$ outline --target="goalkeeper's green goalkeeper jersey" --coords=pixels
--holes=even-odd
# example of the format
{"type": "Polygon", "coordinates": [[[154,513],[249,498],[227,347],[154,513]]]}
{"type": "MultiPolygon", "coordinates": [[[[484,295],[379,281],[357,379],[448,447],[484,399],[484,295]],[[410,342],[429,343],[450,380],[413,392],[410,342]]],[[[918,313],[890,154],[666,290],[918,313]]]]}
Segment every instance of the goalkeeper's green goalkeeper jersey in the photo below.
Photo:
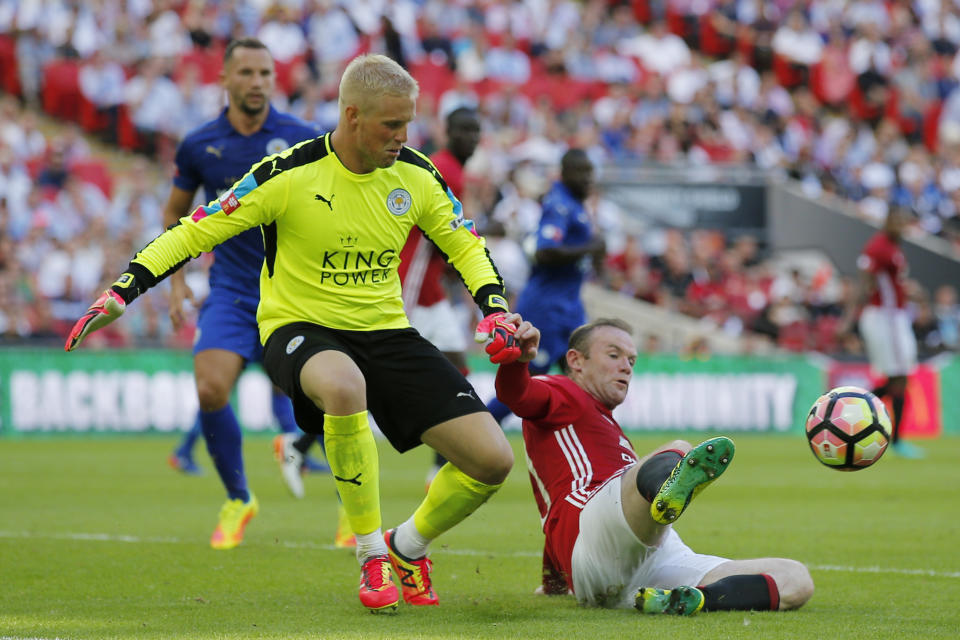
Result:
{"type": "Polygon", "coordinates": [[[502,281],[481,239],[473,230],[472,223],[464,219],[461,206],[431,162],[420,152],[404,147],[393,166],[358,175],[343,166],[330,145],[330,133],[265,158],[216,201],[198,209],[152,241],[134,257],[129,269],[147,288],[182,266],[185,262],[246,229],[261,226],[266,251],[260,278],[260,299],[257,316],[262,343],[280,326],[301,320],[337,329],[366,331],[409,327],[403,308],[398,274],[399,254],[413,225],[417,225],[453,265],[482,309],[486,307],[484,298],[503,293],[502,281]]]}

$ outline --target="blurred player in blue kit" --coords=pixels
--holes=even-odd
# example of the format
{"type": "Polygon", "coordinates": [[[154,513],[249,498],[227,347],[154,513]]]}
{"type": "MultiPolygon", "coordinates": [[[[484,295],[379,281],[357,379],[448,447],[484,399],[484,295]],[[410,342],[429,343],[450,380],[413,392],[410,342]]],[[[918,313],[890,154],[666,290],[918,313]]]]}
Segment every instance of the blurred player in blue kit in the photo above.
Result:
{"type": "MultiPolygon", "coordinates": [[[[561,177],[543,197],[541,218],[537,231],[534,261],[529,280],[517,299],[517,312],[541,331],[540,344],[537,358],[528,364],[532,375],[544,374],[566,354],[568,339],[573,330],[586,322],[586,315],[580,295],[581,286],[592,260],[596,268],[605,255],[605,241],[593,224],[584,203],[594,185],[594,168],[585,151],[576,148],[566,151],[561,160],[561,177]]],[[[499,423],[510,413],[510,409],[495,397],[487,406],[499,423]]]]}
{"type": "MultiPolygon", "coordinates": [[[[210,273],[210,291],[200,310],[194,347],[194,367],[199,404],[199,420],[170,458],[170,465],[186,472],[197,472],[190,450],[201,431],[215,466],[228,494],[220,513],[219,521],[210,541],[213,549],[230,549],[241,543],[246,523],[258,513],[258,502],[247,486],[241,447],[241,429],[229,401],[231,391],[246,364],[263,360],[256,319],[260,273],[265,255],[261,230],[252,228],[216,247],[210,273]]],[[[176,150],[176,174],[164,212],[164,224],[167,228],[189,213],[198,187],[203,186],[207,202],[216,199],[262,158],[320,134],[313,126],[272,108],[269,101],[275,84],[274,63],[264,44],[252,37],[233,40],[225,50],[220,80],[228,96],[228,105],[220,116],[188,134],[176,150]]],[[[184,322],[183,301],[194,299],[181,270],[170,277],[170,316],[175,329],[184,322]]],[[[272,398],[272,410],[284,432],[299,433],[290,399],[274,388],[272,398]]]]}

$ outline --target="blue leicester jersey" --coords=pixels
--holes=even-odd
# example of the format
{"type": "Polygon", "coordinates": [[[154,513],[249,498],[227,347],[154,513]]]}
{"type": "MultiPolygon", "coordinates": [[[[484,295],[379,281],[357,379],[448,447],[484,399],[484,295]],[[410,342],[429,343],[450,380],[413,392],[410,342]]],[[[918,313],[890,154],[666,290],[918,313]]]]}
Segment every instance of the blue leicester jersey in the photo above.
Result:
{"type": "MultiPolygon", "coordinates": [[[[262,128],[250,136],[245,136],[236,131],[227,118],[226,109],[214,120],[189,133],[178,147],[175,160],[176,172],[173,182],[176,187],[192,192],[202,185],[206,202],[214,201],[267,155],[278,153],[302,141],[317,137],[320,132],[314,127],[293,116],[278,112],[271,106],[262,128]]],[[[260,228],[249,229],[217,246],[213,251],[215,259],[210,273],[210,289],[223,288],[234,293],[249,296],[255,302],[259,296],[259,280],[264,257],[264,245],[260,228]]]]}
{"type": "MultiPolygon", "coordinates": [[[[556,182],[543,198],[541,219],[538,226],[536,246],[537,250],[557,247],[586,245],[591,239],[592,231],[589,216],[582,203],[574,197],[562,182],[556,182]]],[[[590,260],[585,258],[573,263],[553,266],[533,264],[529,280],[518,301],[518,310],[526,306],[574,308],[580,308],[580,289],[590,260]]]]}

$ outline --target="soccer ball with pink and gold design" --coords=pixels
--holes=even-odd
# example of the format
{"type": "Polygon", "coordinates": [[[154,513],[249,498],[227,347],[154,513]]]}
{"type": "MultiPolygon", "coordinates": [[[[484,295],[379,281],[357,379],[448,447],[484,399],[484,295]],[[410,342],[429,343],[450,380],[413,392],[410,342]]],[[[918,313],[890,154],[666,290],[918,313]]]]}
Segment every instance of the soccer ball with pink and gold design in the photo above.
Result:
{"type": "Polygon", "coordinates": [[[806,420],[805,431],[812,452],[821,463],[833,469],[844,471],[855,471],[870,466],[882,456],[888,445],[891,433],[891,422],[883,403],[870,391],[855,386],[844,386],[833,389],[820,397],[813,405],[806,420]]]}

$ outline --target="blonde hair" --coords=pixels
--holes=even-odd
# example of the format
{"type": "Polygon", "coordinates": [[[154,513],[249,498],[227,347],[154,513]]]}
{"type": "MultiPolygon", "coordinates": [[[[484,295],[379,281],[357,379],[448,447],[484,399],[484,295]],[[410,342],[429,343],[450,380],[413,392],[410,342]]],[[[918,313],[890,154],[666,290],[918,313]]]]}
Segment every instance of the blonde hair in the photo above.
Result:
{"type": "Polygon", "coordinates": [[[384,95],[407,97],[416,100],[419,94],[419,84],[403,67],[389,57],[378,54],[365,54],[356,57],[346,66],[340,81],[338,102],[341,113],[349,104],[365,107],[369,100],[384,95]]]}

